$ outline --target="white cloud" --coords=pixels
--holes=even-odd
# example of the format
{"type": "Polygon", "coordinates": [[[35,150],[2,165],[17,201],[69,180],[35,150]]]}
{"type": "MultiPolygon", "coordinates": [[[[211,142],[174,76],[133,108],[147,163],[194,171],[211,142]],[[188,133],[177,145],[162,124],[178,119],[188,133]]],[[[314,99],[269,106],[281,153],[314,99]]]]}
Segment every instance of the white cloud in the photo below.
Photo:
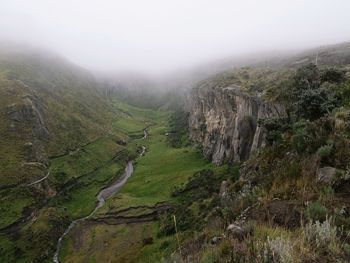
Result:
{"type": "Polygon", "coordinates": [[[32,43],[56,50],[76,62],[91,68],[113,70],[128,69],[150,72],[162,72],[188,66],[218,57],[269,49],[285,49],[307,47],[350,40],[350,20],[348,16],[350,9],[350,0],[320,0],[316,1],[306,0],[211,0],[123,0],[116,1],[98,0],[94,1],[80,0],[0,0],[0,35],[5,38],[32,43]]]}

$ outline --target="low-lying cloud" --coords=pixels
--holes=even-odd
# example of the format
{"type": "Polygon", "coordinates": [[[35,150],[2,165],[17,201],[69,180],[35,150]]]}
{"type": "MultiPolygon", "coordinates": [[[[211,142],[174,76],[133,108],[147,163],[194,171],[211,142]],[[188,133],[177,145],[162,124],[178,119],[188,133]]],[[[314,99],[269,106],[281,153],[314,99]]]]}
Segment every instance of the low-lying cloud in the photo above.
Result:
{"type": "Polygon", "coordinates": [[[113,71],[130,70],[158,74],[189,67],[212,59],[252,52],[272,50],[296,49],[340,42],[350,40],[350,21],[349,16],[350,0],[320,0],[316,1],[296,0],[214,0],[147,0],[92,1],[84,0],[2,0],[0,6],[0,34],[4,40],[8,40],[33,44],[54,50],[81,65],[92,69],[113,71]]]}

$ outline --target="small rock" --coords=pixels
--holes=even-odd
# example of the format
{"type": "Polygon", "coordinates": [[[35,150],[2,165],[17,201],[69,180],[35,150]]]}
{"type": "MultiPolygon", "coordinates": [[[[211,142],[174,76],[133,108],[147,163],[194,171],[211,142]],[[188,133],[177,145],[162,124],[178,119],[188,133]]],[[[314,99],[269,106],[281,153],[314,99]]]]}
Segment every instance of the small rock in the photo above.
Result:
{"type": "Polygon", "coordinates": [[[222,182],[220,188],[220,196],[224,196],[227,190],[227,181],[225,180],[223,181],[222,182]]]}
{"type": "Polygon", "coordinates": [[[334,182],[336,177],[337,169],[333,167],[323,167],[318,170],[317,177],[317,181],[322,183],[326,183],[329,184],[334,182]]]}
{"type": "Polygon", "coordinates": [[[340,215],[342,216],[346,216],[347,214],[347,212],[345,208],[343,207],[339,212],[340,215]]]}
{"type": "Polygon", "coordinates": [[[244,231],[242,227],[239,226],[234,224],[231,224],[227,227],[228,235],[235,239],[242,241],[245,237],[246,236],[244,231]]]}
{"type": "Polygon", "coordinates": [[[116,142],[117,144],[125,146],[126,144],[126,142],[125,141],[121,139],[122,140],[117,140],[116,142]]]}
{"type": "Polygon", "coordinates": [[[216,245],[220,243],[222,239],[222,237],[218,236],[214,236],[211,240],[211,242],[209,242],[213,245],[216,245]]]}

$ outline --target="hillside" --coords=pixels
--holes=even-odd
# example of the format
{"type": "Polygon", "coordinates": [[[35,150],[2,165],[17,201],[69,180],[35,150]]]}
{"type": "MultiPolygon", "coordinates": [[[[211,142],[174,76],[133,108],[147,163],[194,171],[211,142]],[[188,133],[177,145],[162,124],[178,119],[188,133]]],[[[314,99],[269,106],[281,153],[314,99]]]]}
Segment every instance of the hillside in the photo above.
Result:
{"type": "Polygon", "coordinates": [[[100,83],[87,71],[52,53],[23,47],[2,49],[0,53],[0,133],[1,137],[0,146],[1,155],[0,162],[0,197],[1,201],[0,238],[0,261],[5,262],[21,261],[26,262],[48,260],[53,251],[58,238],[71,218],[76,218],[91,212],[95,205],[95,196],[101,188],[107,185],[122,173],[125,163],[132,154],[127,151],[124,144],[134,136],[140,136],[144,128],[149,124],[142,115],[134,116],[136,113],[126,104],[111,97],[106,97],[100,83]],[[34,235],[35,243],[31,240],[34,235]]]}
{"type": "MultiPolygon", "coordinates": [[[[216,202],[216,207],[209,212],[205,212],[206,218],[201,230],[203,237],[199,238],[197,234],[187,234],[182,243],[182,252],[178,250],[178,256],[186,259],[194,258],[199,262],[350,262],[349,241],[349,148],[349,105],[350,75],[348,62],[349,46],[345,44],[315,50],[319,53],[319,66],[308,62],[312,62],[310,50],[297,57],[286,59],[287,63],[277,67],[246,67],[225,72],[203,81],[192,91],[189,109],[189,131],[192,139],[200,148],[205,156],[217,164],[228,163],[240,165],[239,175],[223,180],[219,191],[210,194],[207,198],[216,202]],[[299,63],[290,62],[304,60],[299,63]]],[[[180,193],[193,190],[190,183],[180,193]]],[[[189,203],[200,202],[195,199],[190,199],[189,203]]]]}

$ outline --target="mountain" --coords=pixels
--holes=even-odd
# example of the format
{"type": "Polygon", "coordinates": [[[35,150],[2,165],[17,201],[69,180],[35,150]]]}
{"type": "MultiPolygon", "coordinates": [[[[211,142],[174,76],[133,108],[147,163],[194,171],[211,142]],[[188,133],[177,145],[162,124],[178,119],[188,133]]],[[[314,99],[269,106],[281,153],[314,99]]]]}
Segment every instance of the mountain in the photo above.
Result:
{"type": "MultiPolygon", "coordinates": [[[[91,73],[55,54],[46,51],[20,46],[7,47],[3,45],[0,50],[0,153],[0,183],[1,213],[0,226],[1,262],[16,261],[22,259],[26,261],[42,261],[53,251],[58,237],[63,231],[69,217],[79,215],[80,207],[71,207],[67,210],[60,208],[68,200],[73,199],[78,202],[87,198],[80,194],[82,189],[97,193],[102,186],[114,179],[117,174],[123,171],[122,165],[128,157],[124,144],[128,137],[124,131],[116,129],[115,122],[129,118],[122,108],[122,104],[107,97],[104,89],[91,73]],[[118,160],[121,166],[110,163],[112,159],[118,160]],[[35,242],[31,242],[31,236],[35,236],[35,242]],[[102,168],[107,170],[101,173],[102,168]]],[[[140,119],[138,131],[142,132],[144,124],[140,119]]],[[[95,205],[93,200],[84,209],[89,209],[95,205]]]]}

